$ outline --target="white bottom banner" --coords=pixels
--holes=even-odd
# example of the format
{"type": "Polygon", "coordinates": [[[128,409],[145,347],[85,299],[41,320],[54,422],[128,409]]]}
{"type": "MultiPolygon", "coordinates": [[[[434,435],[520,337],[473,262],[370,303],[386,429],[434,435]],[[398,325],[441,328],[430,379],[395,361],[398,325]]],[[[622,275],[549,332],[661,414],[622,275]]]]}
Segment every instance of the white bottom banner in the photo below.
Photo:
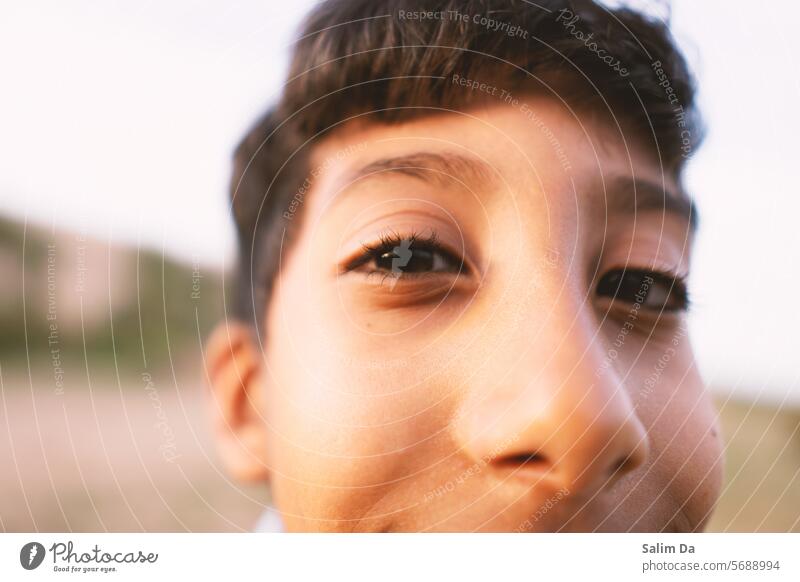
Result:
{"type": "Polygon", "coordinates": [[[0,581],[47,580],[186,580],[188,576],[228,580],[398,580],[553,580],[557,579],[628,580],[800,580],[800,534],[355,534],[46,534],[0,534],[0,581]]]}

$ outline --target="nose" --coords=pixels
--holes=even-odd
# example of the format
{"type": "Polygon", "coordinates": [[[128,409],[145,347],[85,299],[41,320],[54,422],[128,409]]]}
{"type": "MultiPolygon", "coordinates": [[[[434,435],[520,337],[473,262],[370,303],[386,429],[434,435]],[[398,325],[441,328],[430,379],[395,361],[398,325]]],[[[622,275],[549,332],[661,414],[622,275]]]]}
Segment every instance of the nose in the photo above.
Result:
{"type": "Polygon", "coordinates": [[[554,351],[523,347],[513,356],[510,349],[492,369],[498,371],[493,382],[486,378],[487,391],[468,399],[456,422],[457,439],[462,448],[499,475],[528,480],[530,486],[542,485],[580,495],[592,495],[612,484],[646,462],[648,451],[646,433],[613,366],[608,363],[608,352],[590,338],[590,330],[573,330],[544,340],[545,344],[558,346],[554,351]]]}

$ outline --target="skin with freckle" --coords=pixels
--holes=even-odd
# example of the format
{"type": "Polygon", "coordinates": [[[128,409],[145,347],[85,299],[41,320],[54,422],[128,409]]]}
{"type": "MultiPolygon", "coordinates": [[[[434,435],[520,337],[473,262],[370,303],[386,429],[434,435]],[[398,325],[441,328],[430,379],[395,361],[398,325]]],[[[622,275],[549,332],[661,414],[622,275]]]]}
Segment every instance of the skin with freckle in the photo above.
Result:
{"type": "Polygon", "coordinates": [[[651,152],[603,118],[581,115],[544,96],[526,96],[522,106],[496,104],[436,114],[396,124],[349,122],[314,145],[310,167],[320,169],[302,203],[302,222],[292,246],[284,252],[263,322],[263,336],[229,322],[220,327],[207,348],[223,456],[237,477],[267,479],[287,531],[695,531],[703,528],[721,488],[721,447],[714,412],[697,370],[688,333],[684,288],[689,273],[693,228],[680,187],[651,152]]]}

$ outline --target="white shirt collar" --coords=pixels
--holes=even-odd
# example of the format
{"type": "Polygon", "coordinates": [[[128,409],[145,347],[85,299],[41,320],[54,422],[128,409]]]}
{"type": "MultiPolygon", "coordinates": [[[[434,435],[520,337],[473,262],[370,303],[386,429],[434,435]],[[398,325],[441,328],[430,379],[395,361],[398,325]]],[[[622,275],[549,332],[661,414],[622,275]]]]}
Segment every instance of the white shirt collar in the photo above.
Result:
{"type": "Polygon", "coordinates": [[[279,533],[284,532],[283,523],[279,512],[275,509],[270,507],[263,512],[259,518],[254,528],[254,532],[259,533],[279,533]]]}

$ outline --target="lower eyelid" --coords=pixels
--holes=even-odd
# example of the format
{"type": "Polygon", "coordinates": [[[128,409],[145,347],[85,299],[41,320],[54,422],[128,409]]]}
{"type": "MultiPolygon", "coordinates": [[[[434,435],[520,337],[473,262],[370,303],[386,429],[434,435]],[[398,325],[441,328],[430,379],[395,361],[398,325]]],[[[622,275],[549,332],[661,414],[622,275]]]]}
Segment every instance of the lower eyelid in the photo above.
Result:
{"type": "Polygon", "coordinates": [[[438,279],[452,281],[452,273],[440,272],[415,272],[407,273],[397,276],[392,272],[372,270],[364,272],[363,275],[371,281],[376,282],[380,284],[384,284],[388,283],[390,279],[397,283],[402,282],[412,282],[422,280],[433,280],[438,279]]]}

